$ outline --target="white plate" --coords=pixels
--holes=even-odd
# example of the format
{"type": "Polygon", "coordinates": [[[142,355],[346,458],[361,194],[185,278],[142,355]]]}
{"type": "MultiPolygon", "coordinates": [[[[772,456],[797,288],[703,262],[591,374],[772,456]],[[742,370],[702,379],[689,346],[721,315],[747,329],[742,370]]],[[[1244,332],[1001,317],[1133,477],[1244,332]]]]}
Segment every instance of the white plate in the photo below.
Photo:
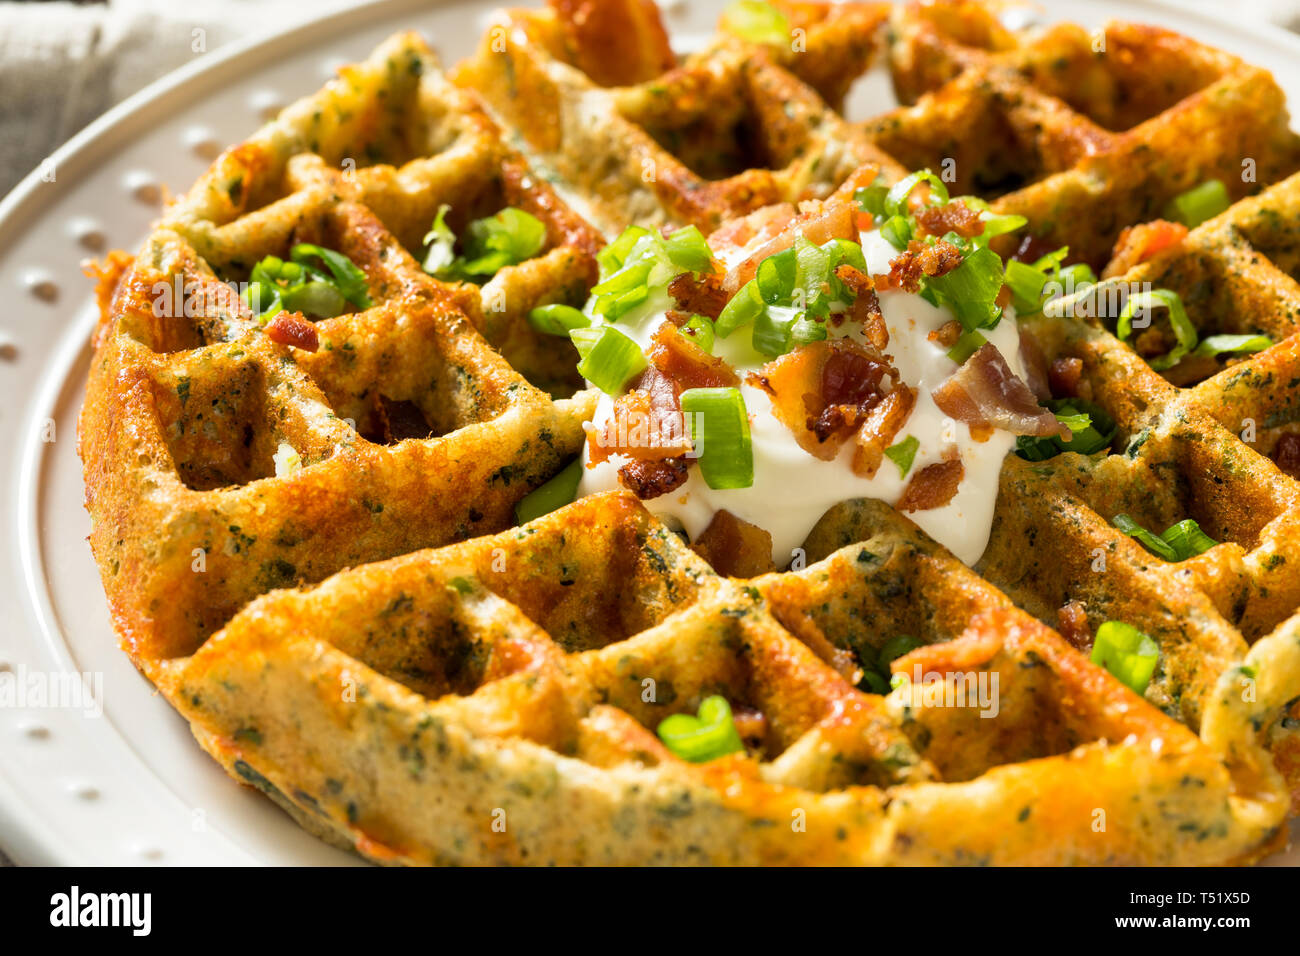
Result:
{"type": "MultiPolygon", "coordinates": [[[[206,165],[201,146],[239,142],[260,123],[262,111],[318,89],[340,63],[359,59],[396,29],[418,29],[450,64],[471,52],[495,3],[380,0],[274,36],[206,55],[115,108],[52,156],[53,182],[34,172],[0,204],[0,394],[0,609],[0,667],[23,677],[86,672],[101,690],[102,714],[30,705],[0,708],[0,842],[18,862],[38,864],[347,864],[354,859],[310,837],[266,799],[234,784],[195,744],[186,725],[138,674],[116,646],[98,576],[85,539],[89,529],[74,438],[94,315],[89,285],[79,267],[96,235],[110,248],[136,249],[157,206],[140,198],[163,186],[185,190],[206,165]]],[[[1096,26],[1113,17],[1164,24],[1227,49],[1273,71],[1293,102],[1300,104],[1300,38],[1151,2],[1087,2],[1052,3],[1049,16],[1096,26]]],[[[710,30],[723,3],[666,3],[668,25],[682,50],[710,30]]],[[[850,113],[862,117],[893,106],[886,81],[877,76],[855,88],[850,113]]]]}

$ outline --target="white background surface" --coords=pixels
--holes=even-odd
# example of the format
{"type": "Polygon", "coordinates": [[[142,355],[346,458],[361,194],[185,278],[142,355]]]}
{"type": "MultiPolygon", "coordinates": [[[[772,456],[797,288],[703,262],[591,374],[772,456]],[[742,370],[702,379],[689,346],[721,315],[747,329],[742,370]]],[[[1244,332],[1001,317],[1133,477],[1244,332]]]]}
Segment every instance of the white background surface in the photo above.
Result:
{"type": "MultiPolygon", "coordinates": [[[[449,63],[468,53],[483,30],[483,16],[494,4],[388,0],[313,23],[248,53],[229,48],[197,57],[176,76],[118,109],[54,156],[54,182],[29,179],[0,205],[0,294],[8,306],[0,316],[0,571],[0,668],[102,673],[104,716],[88,719],[76,711],[0,709],[0,842],[19,862],[109,864],[353,863],[353,859],[311,838],[263,797],[237,786],[195,745],[185,724],[136,672],[116,646],[89,547],[74,429],[88,354],[85,342],[93,320],[89,283],[79,274],[88,232],[101,235],[108,247],[136,248],[157,208],[137,198],[141,185],[183,190],[206,166],[193,144],[237,142],[258,126],[263,110],[316,90],[341,62],[362,58],[382,38],[399,28],[419,28],[449,63]],[[54,442],[40,440],[49,420],[54,422],[54,442]]],[[[1260,30],[1240,15],[1233,26],[1164,5],[1094,1],[1047,4],[1051,17],[1098,25],[1111,16],[1167,24],[1272,68],[1294,103],[1300,103],[1300,41],[1260,30]]],[[[683,47],[713,26],[721,2],[673,4],[666,20],[683,47]]],[[[868,116],[893,106],[884,77],[873,77],[856,88],[849,114],[868,116]]]]}

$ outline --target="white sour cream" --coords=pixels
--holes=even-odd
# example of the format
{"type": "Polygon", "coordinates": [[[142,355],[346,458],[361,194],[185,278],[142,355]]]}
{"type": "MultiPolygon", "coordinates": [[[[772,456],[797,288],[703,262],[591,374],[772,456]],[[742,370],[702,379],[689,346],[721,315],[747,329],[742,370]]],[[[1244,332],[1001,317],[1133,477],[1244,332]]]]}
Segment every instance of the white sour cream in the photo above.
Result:
{"type": "MultiPolygon", "coordinates": [[[[895,505],[910,478],[926,466],[957,454],[965,473],[954,497],[943,507],[908,513],[907,517],[969,565],[976,563],[987,546],[1003,459],[1015,448],[1015,435],[998,429],[985,441],[977,441],[966,424],[949,418],[936,407],[930,393],[957,369],[944,348],[927,337],[955,317],[949,308],[932,306],[919,295],[891,289],[877,294],[890,337],[887,350],[903,381],[917,391],[914,409],[893,443],[915,436],[920,445],[906,479],[888,458],[871,479],[860,477],[851,470],[854,442],[846,442],[837,458],[823,462],[801,449],[791,431],[774,416],[767,393],[742,382],[747,372],[759,370],[769,359],[752,349],[748,326],[715,341],[713,352],[737,370],[750,422],[754,480],[749,488],[714,490],[707,486],[698,467],[691,468],[688,480],[675,491],[642,502],[648,510],[684,530],[693,540],[705,530],[716,512],[723,509],[771,533],[772,558],[777,567],[787,567],[817,521],[834,505],[853,498],[874,498],[895,505]]],[[[664,320],[669,303],[661,296],[613,323],[645,350],[664,320]]],[[[579,497],[621,487],[617,470],[630,459],[616,454],[592,468],[588,448],[584,448],[579,497]]],[[[1014,373],[1025,377],[1014,310],[1008,307],[997,327],[981,332],[1003,355],[1014,373]]],[[[886,274],[898,251],[875,230],[860,234],[869,274],[886,274]]],[[[613,399],[602,395],[592,424],[599,429],[612,413],[613,399]]],[[[861,329],[848,322],[827,332],[864,341],[861,329]]]]}

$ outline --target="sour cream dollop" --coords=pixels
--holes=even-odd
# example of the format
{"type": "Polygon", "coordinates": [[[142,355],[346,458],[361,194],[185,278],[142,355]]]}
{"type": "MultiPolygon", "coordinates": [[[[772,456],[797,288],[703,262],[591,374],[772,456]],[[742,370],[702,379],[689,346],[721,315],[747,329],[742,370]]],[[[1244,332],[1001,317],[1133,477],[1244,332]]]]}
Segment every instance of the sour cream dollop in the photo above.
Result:
{"type": "MultiPolygon", "coordinates": [[[[746,373],[759,370],[770,359],[752,348],[748,328],[716,340],[713,352],[737,370],[750,424],[753,459],[753,485],[737,489],[709,488],[698,467],[691,468],[688,480],[674,491],[643,501],[644,507],[696,540],[720,509],[769,532],[772,539],[772,560],[777,567],[789,566],[814,525],[833,505],[855,498],[871,498],[895,505],[911,477],[928,465],[959,456],[965,472],[953,498],[941,507],[907,513],[910,519],[969,566],[977,562],[988,544],[1002,463],[1015,446],[1016,436],[999,428],[980,441],[967,425],[940,412],[929,393],[957,370],[945,347],[928,336],[956,317],[949,308],[931,305],[920,295],[894,289],[877,293],[889,335],[888,353],[904,382],[916,390],[916,406],[893,442],[914,436],[920,445],[906,477],[887,459],[870,479],[859,476],[852,470],[853,442],[846,442],[837,458],[823,462],[802,449],[789,428],[775,417],[768,393],[743,382],[746,373]]],[[[636,311],[618,319],[617,328],[647,350],[671,303],[654,295],[636,311]]],[[[622,487],[617,470],[630,459],[616,453],[592,467],[590,447],[584,448],[579,497],[622,487]]],[[[1013,373],[1026,377],[1014,311],[1009,305],[998,325],[981,333],[1003,355],[1013,373]]],[[[875,229],[859,234],[869,274],[888,274],[897,250],[875,229]]],[[[592,425],[599,429],[613,414],[613,398],[602,394],[592,425]]],[[[866,340],[857,324],[848,322],[827,329],[830,336],[866,340]]]]}

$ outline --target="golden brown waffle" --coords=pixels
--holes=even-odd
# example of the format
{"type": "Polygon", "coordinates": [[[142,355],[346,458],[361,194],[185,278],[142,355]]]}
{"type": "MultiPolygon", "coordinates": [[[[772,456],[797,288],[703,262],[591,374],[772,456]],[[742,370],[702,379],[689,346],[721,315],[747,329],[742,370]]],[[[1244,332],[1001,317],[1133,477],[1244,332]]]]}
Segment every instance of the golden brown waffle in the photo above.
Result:
{"type": "Polygon", "coordinates": [[[95,551],[122,643],[231,775],[264,791],[313,832],[383,863],[1219,863],[1252,861],[1277,847],[1300,787],[1300,563],[1296,483],[1267,458],[1300,415],[1295,179],[1243,200],[1300,166],[1281,96],[1267,73],[1163,30],[1112,24],[1103,55],[1078,27],[1012,35],[977,4],[782,4],[801,49],[723,36],[680,64],[671,58],[651,0],[558,2],[548,11],[510,12],[448,82],[420,40],[402,35],[223,157],[168,213],[133,264],[108,274],[80,438],[95,551]],[[958,184],[1030,219],[1032,233],[1100,265],[1123,227],[1154,217],[1172,195],[1217,174],[1239,202],[1174,249],[1099,289],[1149,282],[1179,291],[1201,331],[1266,331],[1279,344],[1183,389],[1162,377],[1112,334],[1114,310],[1025,320],[1045,357],[1083,360],[1082,389],[1118,421],[1117,453],[1005,463],[991,547],[972,571],[883,503],[849,502],[830,511],[807,540],[809,566],[745,581],[721,577],[628,494],[594,495],[517,529],[512,506],[578,452],[595,395],[579,391],[569,344],[539,337],[524,319],[536,303],[582,303],[595,276],[593,252],[627,223],[714,226],[767,203],[828,196],[865,164],[889,177],[954,158],[958,184]],[[316,353],[275,343],[225,282],[301,240],[341,250],[365,271],[375,306],[314,324],[322,344],[316,353]],[[429,278],[412,257],[444,202],[454,227],[513,204],[547,224],[547,251],[476,288],[429,278]],[[1159,641],[1162,663],[1143,701],[1054,632],[1058,609],[1074,600],[1091,624],[1124,619],[1159,641]],[[745,715],[749,752],[695,766],[671,755],[653,729],[715,693],[745,715]],[[915,682],[878,696],[854,688],[856,665],[899,633],[926,645],[894,662],[895,673],[939,673],[951,699],[967,677],[996,683],[994,699],[937,706],[915,682]],[[1190,561],[1167,565],[1110,525],[1122,511],[1157,529],[1189,516],[1223,544],[1190,561]],[[855,126],[836,113],[854,79],[886,53],[904,108],[855,126]],[[192,314],[155,315],[160,288],[203,292],[192,314]],[[299,452],[303,470],[276,478],[271,457],[282,442],[299,452]],[[1256,159],[1256,183],[1240,182],[1241,156],[1256,159]]]}

